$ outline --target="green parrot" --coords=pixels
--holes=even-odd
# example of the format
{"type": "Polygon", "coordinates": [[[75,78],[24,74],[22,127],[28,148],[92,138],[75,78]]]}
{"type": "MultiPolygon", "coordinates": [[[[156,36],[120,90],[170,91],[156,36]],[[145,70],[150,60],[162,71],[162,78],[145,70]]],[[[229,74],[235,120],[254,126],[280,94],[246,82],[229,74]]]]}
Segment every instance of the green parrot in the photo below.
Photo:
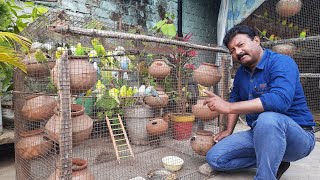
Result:
{"type": "Polygon", "coordinates": [[[270,35],[269,39],[270,41],[274,41],[274,39],[275,35],[273,34],[271,35],[270,35]]]}
{"type": "Polygon", "coordinates": [[[107,54],[104,47],[103,46],[100,41],[96,38],[94,38],[91,42],[93,46],[93,48],[97,53],[98,56],[105,56],[107,54]]]}
{"type": "Polygon", "coordinates": [[[267,31],[265,28],[261,33],[262,38],[263,37],[266,37],[267,31]]]}
{"type": "Polygon", "coordinates": [[[36,62],[47,62],[47,58],[45,54],[43,53],[41,49],[37,49],[34,55],[36,60],[38,61],[36,62]]]}
{"type": "Polygon", "coordinates": [[[84,55],[85,55],[85,48],[82,47],[81,43],[78,43],[76,46],[75,55],[79,56],[84,55]]]}
{"type": "Polygon", "coordinates": [[[287,22],[287,20],[282,20],[282,25],[285,26],[286,26],[287,22]]]}
{"type": "Polygon", "coordinates": [[[65,49],[62,47],[58,47],[56,52],[55,53],[55,57],[56,59],[60,59],[65,49]]]}
{"type": "Polygon", "coordinates": [[[299,37],[302,38],[306,38],[306,30],[304,28],[304,30],[300,32],[299,37]]]}

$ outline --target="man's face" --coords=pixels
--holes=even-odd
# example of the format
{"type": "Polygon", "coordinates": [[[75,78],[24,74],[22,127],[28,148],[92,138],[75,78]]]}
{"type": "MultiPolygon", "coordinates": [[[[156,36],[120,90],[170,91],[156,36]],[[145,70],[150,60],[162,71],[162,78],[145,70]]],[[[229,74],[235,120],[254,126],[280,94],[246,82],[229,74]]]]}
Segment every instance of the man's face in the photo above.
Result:
{"type": "Polygon", "coordinates": [[[255,68],[255,67],[262,56],[263,52],[263,50],[260,45],[260,40],[257,36],[253,39],[252,39],[246,34],[238,34],[232,38],[228,45],[228,48],[233,59],[243,65],[248,67],[252,69],[255,68]]]}

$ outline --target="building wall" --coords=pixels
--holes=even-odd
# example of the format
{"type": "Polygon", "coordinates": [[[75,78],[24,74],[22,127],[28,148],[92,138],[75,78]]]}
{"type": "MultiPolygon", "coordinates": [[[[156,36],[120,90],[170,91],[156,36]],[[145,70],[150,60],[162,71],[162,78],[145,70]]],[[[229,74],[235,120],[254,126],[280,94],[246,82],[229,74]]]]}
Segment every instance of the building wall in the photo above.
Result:
{"type": "MultiPolygon", "coordinates": [[[[166,11],[177,15],[178,0],[58,0],[58,2],[53,2],[35,1],[39,4],[41,4],[55,10],[65,10],[69,13],[81,17],[88,16],[92,16],[111,25],[117,26],[120,19],[123,25],[130,25],[134,26],[138,25],[145,29],[150,30],[164,15],[166,11]]],[[[216,43],[216,25],[220,1],[214,0],[209,1],[205,0],[199,0],[195,1],[191,0],[183,0],[183,33],[185,34],[189,32],[193,32],[193,40],[196,42],[208,43],[212,44],[216,43]]],[[[177,24],[177,17],[173,23],[177,24]]]]}

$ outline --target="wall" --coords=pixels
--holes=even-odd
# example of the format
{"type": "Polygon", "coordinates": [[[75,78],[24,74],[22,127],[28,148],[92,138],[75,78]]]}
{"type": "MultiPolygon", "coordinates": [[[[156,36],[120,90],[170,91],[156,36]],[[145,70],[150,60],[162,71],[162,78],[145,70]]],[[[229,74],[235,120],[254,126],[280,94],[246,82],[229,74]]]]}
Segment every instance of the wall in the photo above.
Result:
{"type": "MultiPolygon", "coordinates": [[[[122,24],[135,26],[138,25],[145,29],[149,30],[164,16],[165,12],[170,12],[177,15],[177,0],[58,0],[58,2],[51,2],[35,1],[38,3],[49,7],[56,10],[64,9],[69,13],[80,17],[91,16],[95,17],[111,25],[115,25],[121,20],[122,24]]],[[[220,1],[214,0],[209,1],[205,0],[191,1],[193,0],[183,0],[183,33],[193,32],[193,41],[197,42],[214,44],[216,41],[216,25],[220,1]]],[[[175,20],[175,24],[177,24],[177,17],[175,20]]]]}

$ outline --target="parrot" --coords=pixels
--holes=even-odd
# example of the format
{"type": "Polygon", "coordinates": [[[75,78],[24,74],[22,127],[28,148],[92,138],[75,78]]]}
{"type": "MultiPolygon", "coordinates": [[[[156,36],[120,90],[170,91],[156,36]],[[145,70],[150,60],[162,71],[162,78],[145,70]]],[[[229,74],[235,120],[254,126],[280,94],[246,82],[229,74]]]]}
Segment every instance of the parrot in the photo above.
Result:
{"type": "Polygon", "coordinates": [[[263,17],[267,18],[268,16],[268,12],[269,11],[265,10],[263,16],[263,17]]]}
{"type": "Polygon", "coordinates": [[[126,56],[122,56],[120,57],[116,57],[117,60],[120,61],[120,65],[121,69],[126,70],[128,69],[130,63],[130,59],[126,56]]]}
{"type": "Polygon", "coordinates": [[[122,97],[126,97],[127,95],[127,87],[128,86],[124,85],[120,88],[120,91],[119,96],[122,97]]]}
{"type": "Polygon", "coordinates": [[[267,32],[267,30],[265,29],[261,32],[261,36],[264,37],[266,36],[267,32]]]}
{"type": "Polygon", "coordinates": [[[106,89],[105,85],[101,83],[101,80],[98,80],[96,84],[96,90],[101,93],[102,92],[106,90],[106,89]]]}
{"type": "Polygon", "coordinates": [[[126,93],[128,97],[129,95],[129,97],[133,96],[133,88],[131,87],[129,87],[126,93]]]}
{"type": "Polygon", "coordinates": [[[274,41],[274,39],[275,35],[273,34],[271,35],[270,35],[269,39],[270,41],[274,41]]]}
{"type": "Polygon", "coordinates": [[[282,25],[285,26],[286,26],[287,22],[287,20],[282,20],[282,25]]]}
{"type": "Polygon", "coordinates": [[[104,47],[103,46],[97,38],[94,38],[91,42],[93,46],[93,49],[97,52],[97,56],[103,56],[107,55],[107,52],[106,52],[104,47]]]}
{"type": "Polygon", "coordinates": [[[85,55],[85,51],[81,44],[82,43],[78,43],[76,46],[75,55],[78,56],[85,55]]]}
{"type": "Polygon", "coordinates": [[[113,55],[112,57],[113,53],[112,51],[109,51],[106,53],[108,62],[112,65],[114,65],[114,59],[113,55]]]}
{"type": "Polygon", "coordinates": [[[163,101],[160,97],[158,93],[154,88],[153,86],[148,86],[145,91],[146,96],[147,95],[150,95],[157,98],[159,100],[163,101]]]}
{"type": "Polygon", "coordinates": [[[65,49],[62,47],[58,47],[56,52],[55,54],[56,58],[55,56],[56,59],[60,59],[65,49]]]}
{"type": "Polygon", "coordinates": [[[109,96],[116,100],[118,104],[120,104],[120,100],[118,98],[119,94],[119,90],[115,88],[111,88],[113,89],[110,89],[108,95],[109,93],[109,96]]]}
{"type": "Polygon", "coordinates": [[[145,93],[146,88],[145,85],[141,85],[139,89],[138,90],[138,95],[144,95],[145,93]]]}
{"type": "Polygon", "coordinates": [[[30,51],[32,52],[36,51],[36,50],[41,48],[43,44],[39,42],[34,42],[31,44],[30,51]]]}
{"type": "Polygon", "coordinates": [[[75,55],[76,48],[73,46],[71,46],[70,49],[72,53],[72,55],[75,55]]]}
{"type": "Polygon", "coordinates": [[[133,94],[135,97],[138,92],[139,94],[139,91],[137,87],[135,86],[134,86],[133,90],[133,94]]]}
{"type": "Polygon", "coordinates": [[[43,53],[41,49],[37,49],[34,55],[36,60],[38,61],[36,62],[47,62],[47,58],[45,54],[43,53]]]}
{"type": "Polygon", "coordinates": [[[304,30],[300,32],[299,37],[302,38],[306,38],[306,30],[304,28],[304,30]]]}
{"type": "Polygon", "coordinates": [[[128,80],[129,79],[128,74],[129,73],[125,72],[123,74],[123,78],[124,80],[128,80]]]}

